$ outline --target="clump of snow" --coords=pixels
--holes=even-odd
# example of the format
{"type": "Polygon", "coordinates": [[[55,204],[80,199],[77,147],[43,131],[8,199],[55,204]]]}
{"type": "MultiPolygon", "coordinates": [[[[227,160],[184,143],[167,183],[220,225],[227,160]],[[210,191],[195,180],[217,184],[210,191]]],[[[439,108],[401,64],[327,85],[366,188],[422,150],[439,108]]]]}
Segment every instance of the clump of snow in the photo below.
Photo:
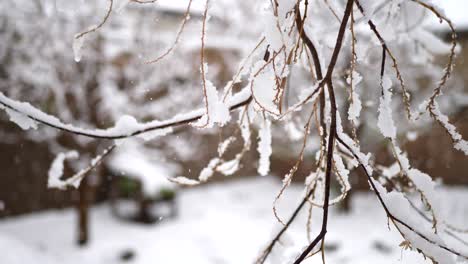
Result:
{"type": "Polygon", "coordinates": [[[80,62],[82,57],[82,49],[84,44],[85,36],[85,35],[80,36],[79,34],[76,34],[74,37],[72,45],[73,52],[74,56],[74,60],[77,62],[80,62]]]}
{"type": "MultiPolygon", "coordinates": [[[[358,72],[354,71],[352,73],[353,86],[354,88],[351,95],[351,102],[348,111],[348,120],[352,121],[354,124],[358,124],[359,120],[360,113],[362,108],[362,104],[359,95],[357,91],[358,85],[361,81],[362,77],[358,72]]],[[[347,81],[349,85],[351,82],[351,77],[348,77],[347,81]]]]}
{"type": "Polygon", "coordinates": [[[252,91],[252,94],[254,98],[256,103],[263,109],[269,112],[274,114],[278,114],[279,112],[278,106],[275,103],[276,93],[275,89],[276,85],[276,79],[275,72],[271,68],[271,66],[267,66],[266,68],[262,69],[265,65],[265,61],[258,61],[254,66],[252,71],[252,75],[250,79],[250,83],[252,91]],[[258,72],[257,76],[254,75],[258,72]]]}
{"type": "Polygon", "coordinates": [[[459,150],[465,153],[465,155],[468,155],[468,141],[464,140],[459,140],[459,141],[455,143],[454,147],[459,150]]]}
{"type": "Polygon", "coordinates": [[[173,128],[171,127],[166,127],[168,128],[154,130],[137,135],[137,137],[141,138],[146,141],[149,141],[162,136],[169,134],[173,132],[173,128]]]}
{"type": "Polygon", "coordinates": [[[226,161],[218,165],[216,169],[221,173],[226,176],[232,175],[233,174],[237,171],[238,171],[240,163],[240,154],[239,154],[235,156],[237,157],[236,158],[228,161],[226,161]]]}
{"type": "Polygon", "coordinates": [[[391,98],[392,94],[390,90],[392,83],[390,79],[387,75],[384,75],[382,79],[382,83],[381,83],[383,95],[381,96],[380,101],[378,121],[377,125],[378,125],[379,129],[383,136],[392,139],[396,139],[396,128],[392,117],[391,98]]]}
{"type": "Polygon", "coordinates": [[[59,153],[53,161],[48,173],[48,187],[50,188],[65,189],[68,185],[66,181],[60,179],[63,176],[64,162],[67,159],[75,159],[79,156],[78,152],[74,151],[69,151],[71,152],[63,153],[59,153]]]}
{"type": "Polygon", "coordinates": [[[343,193],[343,194],[347,192],[351,189],[351,185],[349,181],[349,174],[350,172],[346,167],[340,155],[334,154],[333,159],[339,178],[339,182],[341,186],[341,193],[343,193]]]}
{"type": "Polygon", "coordinates": [[[110,129],[113,133],[120,134],[130,134],[130,131],[134,131],[140,129],[140,126],[138,122],[133,116],[127,115],[122,115],[117,121],[114,126],[110,129]]]}
{"type": "Polygon", "coordinates": [[[410,163],[406,153],[402,151],[400,147],[394,142],[396,141],[392,141],[393,146],[394,150],[394,153],[401,169],[403,172],[407,173],[410,169],[410,163]]]}
{"type": "Polygon", "coordinates": [[[222,126],[229,122],[231,118],[229,108],[227,104],[222,101],[222,98],[218,97],[218,92],[216,88],[210,80],[206,80],[206,89],[208,109],[208,114],[211,125],[216,123],[222,126]]]}
{"type": "Polygon", "coordinates": [[[282,47],[283,43],[282,39],[282,35],[277,26],[276,26],[278,22],[277,17],[273,15],[273,13],[271,10],[267,10],[263,16],[264,29],[265,29],[264,33],[266,40],[266,42],[270,45],[271,49],[272,50],[277,51],[282,47]]]}
{"type": "Polygon", "coordinates": [[[271,142],[272,144],[271,125],[271,121],[267,119],[265,119],[262,123],[262,125],[259,131],[259,138],[258,147],[257,149],[260,155],[258,170],[259,174],[263,176],[267,175],[270,169],[270,157],[272,153],[272,149],[271,142]]]}
{"type": "Polygon", "coordinates": [[[88,172],[100,163],[105,156],[116,147],[118,146],[117,144],[109,146],[107,149],[104,150],[102,154],[98,155],[94,158],[91,161],[89,166],[85,168],[82,169],[72,176],[61,182],[60,185],[64,188],[67,186],[71,186],[75,188],[79,187],[81,182],[88,172]]]}
{"type": "Polygon", "coordinates": [[[235,137],[232,137],[232,136],[221,142],[218,146],[218,155],[221,156],[225,153],[229,146],[235,141],[235,137]]]}
{"type": "Polygon", "coordinates": [[[294,20],[294,15],[288,15],[292,10],[297,2],[293,0],[286,0],[284,1],[278,1],[277,14],[276,16],[272,7],[265,8],[261,14],[261,18],[263,29],[263,33],[266,42],[269,46],[271,51],[278,51],[284,46],[286,46],[288,50],[295,43],[288,33],[288,29],[289,30],[294,20]]]}
{"type": "Polygon", "coordinates": [[[361,102],[359,98],[359,96],[354,90],[351,96],[352,96],[352,101],[349,107],[348,112],[348,119],[356,124],[359,122],[359,117],[362,107],[361,102]]]}
{"type": "Polygon", "coordinates": [[[350,151],[345,148],[343,148],[344,151],[349,152],[350,155],[354,157],[354,158],[358,164],[351,164],[355,166],[359,164],[362,164],[367,172],[368,172],[371,176],[373,172],[373,168],[370,164],[371,153],[365,154],[360,150],[360,146],[354,142],[354,140],[348,135],[344,132],[342,125],[341,116],[340,118],[339,112],[337,112],[336,121],[337,136],[352,150],[350,151]]]}
{"type": "Polygon", "coordinates": [[[181,185],[192,186],[200,184],[200,182],[196,180],[191,179],[181,176],[177,176],[179,177],[170,178],[168,179],[172,182],[181,185]]]}
{"type": "MultiPolygon", "coordinates": [[[[463,139],[461,134],[457,131],[456,127],[449,122],[449,118],[441,112],[437,103],[435,102],[433,106],[430,106],[433,114],[437,121],[444,127],[451,137],[454,142],[454,148],[459,150],[461,151],[466,155],[468,155],[468,141],[467,141],[463,139]]],[[[421,108],[423,105],[427,105],[427,103],[421,105],[421,108]]]]}
{"type": "Polygon", "coordinates": [[[401,172],[399,163],[398,162],[394,162],[393,164],[387,167],[381,166],[379,166],[380,170],[382,171],[382,175],[389,179],[391,179],[399,175],[400,171],[401,172]]]}
{"type": "Polygon", "coordinates": [[[217,165],[220,163],[220,159],[218,158],[213,158],[206,167],[201,170],[199,177],[199,179],[201,182],[205,182],[206,181],[213,175],[217,165]]]}
{"type": "Polygon", "coordinates": [[[37,122],[25,115],[14,110],[7,108],[5,110],[9,116],[10,120],[16,124],[24,130],[31,129],[29,128],[37,129],[37,122]]]}
{"type": "Polygon", "coordinates": [[[204,126],[211,127],[215,124],[224,125],[231,120],[231,117],[228,103],[223,100],[223,96],[219,96],[217,89],[211,81],[207,79],[208,66],[205,62],[200,70],[203,76],[202,85],[204,90],[206,111],[205,115],[195,123],[195,126],[204,126]]]}

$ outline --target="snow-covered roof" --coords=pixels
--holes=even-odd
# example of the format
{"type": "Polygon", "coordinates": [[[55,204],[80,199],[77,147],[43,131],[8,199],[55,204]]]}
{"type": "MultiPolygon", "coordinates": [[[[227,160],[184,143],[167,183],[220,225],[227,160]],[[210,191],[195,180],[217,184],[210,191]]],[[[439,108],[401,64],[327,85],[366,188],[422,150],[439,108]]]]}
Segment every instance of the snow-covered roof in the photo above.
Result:
{"type": "Polygon", "coordinates": [[[112,170],[123,174],[127,177],[139,180],[142,184],[144,193],[148,195],[155,195],[162,189],[174,189],[174,184],[170,182],[167,178],[175,177],[180,168],[177,165],[161,160],[154,159],[154,153],[144,153],[143,149],[135,145],[126,142],[111,156],[107,164],[112,170]]]}
{"type": "MultiPolygon", "coordinates": [[[[456,30],[463,31],[468,30],[468,16],[467,12],[468,8],[468,1],[464,0],[433,0],[432,2],[443,10],[446,17],[450,19],[454,25],[456,30]]],[[[442,31],[449,30],[448,26],[444,23],[440,23],[439,19],[433,16],[428,19],[428,26],[435,30],[442,31]]]]}
{"type": "MultiPolygon", "coordinates": [[[[447,17],[454,23],[456,29],[463,30],[468,30],[468,17],[467,13],[468,7],[468,0],[432,0],[431,2],[442,9],[447,17]]],[[[164,11],[170,11],[180,13],[185,13],[189,0],[158,0],[155,7],[164,11]]],[[[191,11],[194,14],[202,14],[204,10],[206,1],[204,0],[192,0],[191,11]]],[[[448,29],[446,25],[440,23],[438,19],[432,16],[429,20],[429,26],[437,30],[443,30],[448,29]]]]}
{"type": "MultiPolygon", "coordinates": [[[[163,11],[166,11],[180,13],[185,13],[186,10],[189,2],[188,0],[158,0],[155,4],[157,8],[163,11]]],[[[205,6],[206,1],[200,0],[192,0],[191,8],[190,10],[192,14],[201,14],[204,12],[205,6]]]]}

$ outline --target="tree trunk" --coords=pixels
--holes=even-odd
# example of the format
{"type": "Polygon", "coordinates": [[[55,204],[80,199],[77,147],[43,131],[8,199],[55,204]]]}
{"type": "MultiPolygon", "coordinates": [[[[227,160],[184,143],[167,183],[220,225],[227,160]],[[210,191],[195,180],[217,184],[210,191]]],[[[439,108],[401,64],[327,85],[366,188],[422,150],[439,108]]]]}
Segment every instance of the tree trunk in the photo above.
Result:
{"type": "Polygon", "coordinates": [[[87,244],[89,239],[89,217],[88,213],[89,205],[89,196],[90,186],[89,181],[87,176],[82,181],[79,188],[78,214],[78,245],[83,246],[87,244]]]}

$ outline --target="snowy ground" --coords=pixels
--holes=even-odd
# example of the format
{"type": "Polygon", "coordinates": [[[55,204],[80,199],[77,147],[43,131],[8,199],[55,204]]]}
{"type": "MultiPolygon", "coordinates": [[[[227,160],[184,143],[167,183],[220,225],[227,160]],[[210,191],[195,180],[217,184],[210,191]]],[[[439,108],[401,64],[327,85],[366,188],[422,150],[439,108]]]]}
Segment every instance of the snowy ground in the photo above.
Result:
{"type": "MultiPolygon", "coordinates": [[[[272,230],[278,226],[273,216],[271,207],[273,199],[280,186],[276,180],[267,177],[253,180],[241,180],[227,183],[217,184],[182,191],[179,196],[179,217],[175,220],[163,221],[154,225],[142,225],[127,223],[112,217],[108,204],[93,208],[91,220],[92,242],[87,248],[77,248],[74,243],[75,215],[73,210],[52,211],[0,221],[0,264],[52,264],[59,263],[102,264],[125,263],[118,258],[126,250],[135,250],[135,257],[126,263],[152,263],[235,264],[252,263],[260,250],[272,235],[272,230]]],[[[327,238],[327,263],[353,264],[430,263],[415,253],[401,250],[398,246],[402,240],[395,232],[388,230],[385,216],[372,195],[357,195],[353,202],[355,210],[347,216],[333,210],[327,238]]],[[[468,189],[456,189],[449,191],[459,203],[452,206],[452,220],[459,224],[468,216],[468,189]]],[[[292,254],[307,244],[304,214],[288,234],[294,243],[292,254]]],[[[302,190],[299,186],[293,186],[286,194],[280,205],[280,214],[284,219],[294,207],[302,190]]],[[[314,221],[316,227],[320,222],[320,211],[316,209],[314,221]]],[[[321,263],[321,259],[313,257],[306,263],[321,263]]]]}

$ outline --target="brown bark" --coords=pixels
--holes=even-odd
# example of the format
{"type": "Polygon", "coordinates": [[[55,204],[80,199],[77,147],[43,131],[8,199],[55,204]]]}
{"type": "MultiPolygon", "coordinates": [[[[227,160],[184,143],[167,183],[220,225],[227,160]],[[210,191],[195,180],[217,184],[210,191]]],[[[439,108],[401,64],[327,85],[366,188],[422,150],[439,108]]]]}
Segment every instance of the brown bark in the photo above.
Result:
{"type": "Polygon", "coordinates": [[[78,245],[83,246],[87,244],[89,240],[89,199],[89,195],[91,188],[88,178],[89,177],[85,177],[82,181],[79,188],[78,215],[78,239],[77,241],[78,245]]]}

